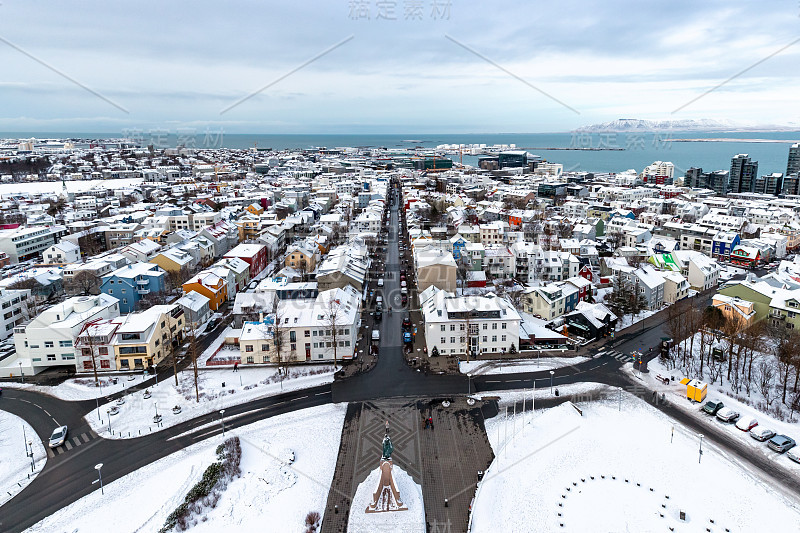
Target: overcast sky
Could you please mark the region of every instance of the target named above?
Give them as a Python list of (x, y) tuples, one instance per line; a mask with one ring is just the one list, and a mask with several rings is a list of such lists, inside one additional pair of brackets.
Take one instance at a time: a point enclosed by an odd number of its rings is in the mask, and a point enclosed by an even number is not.
[(545, 1), (385, 0), (358, 1), (208, 2), (112, 2), (1, 0), (0, 11), (0, 131), (59, 131), (118, 132), (126, 128), (221, 129), (230, 133), (359, 133), (534, 132), (567, 131), (582, 125), (621, 118), (682, 119), (700, 118), (727, 119), (749, 124), (800, 123), (800, 41), (675, 113), (679, 107), (800, 38), (800, 2), (796, 0)]

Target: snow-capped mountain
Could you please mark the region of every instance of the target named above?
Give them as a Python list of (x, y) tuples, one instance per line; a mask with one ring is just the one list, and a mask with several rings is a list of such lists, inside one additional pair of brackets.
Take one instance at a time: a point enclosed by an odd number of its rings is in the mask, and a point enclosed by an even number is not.
[(638, 132), (672, 130), (681, 131), (711, 131), (776, 130), (793, 129), (788, 126), (757, 126), (745, 125), (731, 121), (722, 121), (710, 119), (657, 120), (629, 119), (622, 118), (608, 122), (581, 127), (576, 129), (577, 132)]

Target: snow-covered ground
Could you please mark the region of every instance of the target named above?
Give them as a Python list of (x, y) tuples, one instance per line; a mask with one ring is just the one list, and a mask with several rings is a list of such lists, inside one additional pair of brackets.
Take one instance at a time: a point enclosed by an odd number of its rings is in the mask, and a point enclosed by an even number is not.
[(651, 316), (662, 309), (654, 310), (646, 310), (641, 312), (636, 315), (625, 315), (619, 318), (616, 329), (619, 331), (638, 323), (647, 318)]
[[(784, 454), (778, 454), (769, 449), (766, 442), (760, 442), (750, 437), (748, 433), (737, 429), (734, 424), (724, 423), (702, 412), (702, 403), (691, 402), (686, 397), (686, 387), (678, 382), (683, 378), (678, 370), (668, 371), (656, 359), (648, 363), (649, 373), (640, 375), (629, 365), (625, 365), (626, 372), (638, 376), (648, 388), (665, 394), (665, 398), (673, 404), (708, 424), (709, 431), (721, 432), (749, 446), (777, 464), (800, 475), (800, 465), (794, 463)], [(720, 392), (719, 385), (709, 385), (706, 400), (722, 401), (725, 406), (733, 409), (743, 417), (755, 417), (760, 426), (770, 428), (778, 434), (784, 434), (800, 442), (800, 415), (795, 415), (795, 422), (783, 422)], [(657, 380), (658, 375), (665, 377), (675, 376), (675, 381), (667, 385)]]
[(460, 362), (459, 369), (462, 374), (482, 375), (505, 374), (530, 372), (534, 372), (572, 366), (589, 360), (589, 358), (577, 356), (579, 357), (560, 358), (558, 357), (544, 357), (537, 361), (536, 359), (531, 360), (527, 359), (518, 361), (498, 360), (491, 361), (483, 360), (476, 361)]
[(94, 378), (90, 375), (68, 379), (64, 382), (56, 386), (46, 386), (34, 385), (30, 383), (4, 382), (2, 387), (26, 389), (50, 395), (66, 401), (77, 401), (106, 396), (140, 383), (151, 376), (139, 374), (126, 376), (126, 375), (117, 376), (117, 385), (113, 384), (111, 376), (103, 376), (99, 377), (100, 387), (95, 386)]
[[(698, 465), (700, 438), (674, 425), (671, 420), (635, 397), (625, 394), (620, 411), (614, 393), (609, 400), (579, 403), (583, 417), (569, 403), (544, 411), (527, 412), (515, 438), (507, 440), (506, 447), (498, 437), (498, 427), (505, 423), (503, 414), (486, 421), (487, 433), (496, 456), (478, 490), (473, 507), (471, 531), (668, 531), (671, 527), (678, 531), (763, 531), (792, 529), (800, 520), (800, 509), (734, 460), (704, 441), (702, 460)], [(686, 512), (686, 522), (679, 519), (680, 511)]]
[[(205, 520), (190, 530), (199, 533), (222, 531), (251, 532), (304, 532), (305, 516), (313, 510), (322, 515), (333, 476), (346, 408), (343, 403), (306, 409), (278, 416), (226, 432), (226, 438), (238, 434), (242, 447), (242, 476), (229, 484), (215, 508), (205, 513)], [(182, 501), (188, 491), (200, 478), (205, 469), (216, 459), (215, 449), (224, 439), (218, 435), (153, 463), (105, 486), (105, 496), (98, 490), (57, 512), (30, 528), (28, 533), (47, 533), (58, 531), (77, 533), (128, 531), (155, 532), (163, 525), (166, 518)], [(289, 465), (285, 459), (293, 451), (294, 461)]]
[[(80, 193), (88, 191), (93, 187), (98, 186), (110, 190), (126, 187), (133, 187), (139, 185), (143, 182), (143, 178), (127, 178), (123, 179), (93, 180), (73, 180), (65, 181), (68, 193)], [(0, 195), (5, 194), (14, 194), (22, 192), (47, 194), (52, 193), (61, 193), (63, 185), (61, 181), (38, 181), (34, 182), (6, 183), (0, 184)]]
[[(43, 444), (31, 426), (21, 418), (0, 409), (0, 505), (2, 505), (27, 486), (45, 466), (47, 455)], [(34, 472), (31, 468), (31, 459), (26, 453), (30, 453), (30, 448), (26, 448), (29, 441), (33, 450)]]
[[(289, 368), (289, 375), (280, 380), (276, 367), (242, 367), (236, 372), (231, 368), (199, 369), (198, 376), (200, 403), (196, 402), (193, 372), (191, 367), (179, 373), (179, 384), (176, 388), (173, 376), (162, 379), (157, 386), (148, 389), (152, 397), (145, 399), (145, 391), (140, 391), (126, 396), (123, 404), (119, 405), (115, 402), (100, 404), (99, 415), (95, 409), (85, 417), (95, 431), (105, 438), (133, 438), (169, 427), (201, 415), (234, 405), (289, 391), (312, 387), (333, 381), (333, 368), (330, 364)], [(115, 404), (119, 407), (119, 414), (109, 415), (106, 411)], [(161, 424), (156, 425), (153, 419), (157, 411), (162, 417)], [(172, 408), (179, 405), (181, 412), (174, 415)], [(112, 432), (109, 432), (109, 418)]]
[(374, 469), (358, 487), (355, 494), (348, 519), (348, 531), (355, 533), (370, 533), (384, 531), (393, 531), (407, 533), (424, 533), (426, 530), (425, 513), (421, 486), (415, 482), (403, 469), (395, 465), (392, 470), (396, 487), (403, 503), (409, 509), (402, 511), (397, 511), (378, 513), (365, 513), (367, 506), (372, 503), (373, 495), (378, 487), (381, 474), (380, 468)]

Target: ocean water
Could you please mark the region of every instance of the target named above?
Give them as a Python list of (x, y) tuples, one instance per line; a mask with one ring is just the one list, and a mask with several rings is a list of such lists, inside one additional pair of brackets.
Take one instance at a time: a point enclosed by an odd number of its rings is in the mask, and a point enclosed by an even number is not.
[[(441, 144), (513, 144), (549, 161), (564, 164), (564, 170), (604, 172), (619, 172), (629, 169), (640, 171), (647, 165), (658, 160), (674, 162), (677, 177), (693, 166), (701, 167), (705, 170), (730, 169), (730, 159), (737, 154), (746, 153), (759, 163), (759, 174), (785, 172), (790, 142), (800, 142), (800, 131), (784, 132), (690, 132), (672, 131), (641, 133), (575, 134), (571, 133), (435, 134), (228, 134), (223, 130), (198, 133), (166, 133), (161, 130), (151, 132), (131, 130), (125, 134), (145, 144), (153, 144), (158, 147), (175, 147), (179, 141), (188, 146), (215, 148), (221, 147), (242, 149), (253, 147), (279, 149), (307, 149), (319, 147), (382, 147), (414, 150), (417, 146), (427, 150)], [(120, 134), (75, 132), (69, 133), (41, 132), (37, 133), (0, 132), (0, 138), (50, 138), (105, 139), (124, 136)], [(718, 138), (743, 139), (735, 142), (680, 142), (675, 139), (701, 139)], [(461, 160), (466, 164), (477, 164), (477, 156), (464, 156)], [(619, 150), (575, 150), (574, 148), (606, 148), (619, 148)], [(752, 142), (751, 139), (765, 139), (783, 142)], [(460, 157), (451, 155), (456, 161)]]

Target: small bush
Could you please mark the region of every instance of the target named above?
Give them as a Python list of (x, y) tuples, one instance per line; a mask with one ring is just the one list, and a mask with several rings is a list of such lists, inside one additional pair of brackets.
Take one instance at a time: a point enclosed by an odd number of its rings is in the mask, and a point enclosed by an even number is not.
[(305, 533), (314, 533), (317, 531), (321, 517), (319, 513), (315, 511), (310, 511), (307, 515), (305, 519)]

